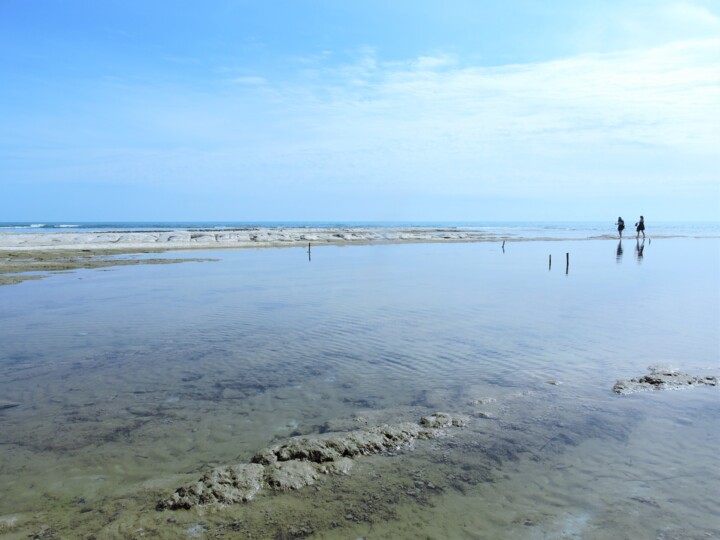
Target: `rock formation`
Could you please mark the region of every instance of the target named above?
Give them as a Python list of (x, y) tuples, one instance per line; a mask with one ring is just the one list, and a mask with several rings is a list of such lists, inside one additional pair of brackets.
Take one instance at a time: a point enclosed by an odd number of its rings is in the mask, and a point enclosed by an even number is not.
[(650, 390), (687, 388), (699, 385), (718, 386), (718, 380), (717, 376), (694, 376), (671, 369), (650, 366), (650, 374), (626, 380), (619, 380), (613, 387), (614, 392), (620, 394), (628, 394), (637, 392)]
[(258, 492), (265, 488), (277, 491), (297, 490), (307, 485), (311, 485), (323, 474), (347, 474), (352, 466), (352, 459), (361, 456), (393, 451), (409, 445), (416, 439), (428, 439), (438, 435), (441, 428), (465, 426), (465, 420), (445, 413), (435, 413), (421, 419), (419, 424), (409, 422), (383, 426), (339, 434), (294, 438), (283, 444), (270, 447), (259, 452), (252, 458), (251, 463), (219, 467), (210, 471), (195, 483), (178, 489), (168, 498), (159, 502), (156, 509), (183, 509), (216, 504), (224, 505), (250, 501)]

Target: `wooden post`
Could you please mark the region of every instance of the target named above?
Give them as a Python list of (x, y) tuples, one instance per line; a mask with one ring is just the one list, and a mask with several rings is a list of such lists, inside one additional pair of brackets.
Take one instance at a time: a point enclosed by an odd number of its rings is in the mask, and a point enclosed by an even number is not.
[(569, 253), (566, 253), (566, 274), (568, 274), (569, 270)]
[(308, 260), (311, 261), (311, 243), (308, 243), (308, 250), (307, 248), (308, 256)]
[(549, 256), (549, 267), (548, 265), (549, 270), (551, 269), (552, 259), (551, 253)]

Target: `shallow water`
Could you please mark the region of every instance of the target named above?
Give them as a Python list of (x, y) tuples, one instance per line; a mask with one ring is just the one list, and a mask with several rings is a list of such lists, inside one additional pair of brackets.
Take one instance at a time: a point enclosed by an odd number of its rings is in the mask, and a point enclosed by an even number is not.
[[(645, 374), (648, 365), (667, 364), (697, 375), (719, 374), (720, 362), (720, 242), (716, 239), (647, 240), (640, 255), (635, 240), (617, 241), (528, 242), (500, 244), (448, 244), (313, 248), (311, 261), (302, 249), (271, 249), (192, 253), (220, 261), (82, 271), (0, 289), (0, 399), (21, 403), (0, 413), (0, 534), (21, 539), (39, 533), (58, 538), (246, 538), (310, 537), (327, 538), (702, 538), (720, 536), (718, 466), (720, 394), (713, 388), (619, 396), (610, 391), (615, 380)], [(292, 436), (416, 419), (436, 409), (473, 416), (467, 427), (399, 454), (359, 459), (351, 476), (323, 478), (322, 485), (217, 511), (156, 512), (156, 501), (213, 466), (248, 461), (257, 450)], [(472, 403), (480, 398), (495, 398), (495, 403)]]

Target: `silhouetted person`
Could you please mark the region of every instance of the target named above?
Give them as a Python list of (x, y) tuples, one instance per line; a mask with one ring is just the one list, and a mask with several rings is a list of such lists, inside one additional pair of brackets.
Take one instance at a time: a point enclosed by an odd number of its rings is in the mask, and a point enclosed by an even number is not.
[(640, 238), (639, 237), (642, 232), (643, 239), (645, 239), (645, 229), (644, 218), (641, 214), (639, 221), (635, 224), (636, 228), (637, 234), (636, 238)]
[(620, 217), (618, 217), (616, 224), (620, 239), (621, 237), (622, 239), (622, 233), (625, 227), (624, 220)]
[(617, 247), (616, 256), (616, 260), (619, 264), (621, 261), (623, 255), (622, 240), (620, 240)]

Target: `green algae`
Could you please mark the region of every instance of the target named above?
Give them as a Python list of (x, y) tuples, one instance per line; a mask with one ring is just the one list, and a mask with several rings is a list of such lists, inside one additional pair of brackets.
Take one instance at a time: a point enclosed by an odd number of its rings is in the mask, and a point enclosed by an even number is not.
[(16, 284), (29, 280), (41, 279), (52, 273), (62, 273), (79, 269), (96, 269), (120, 266), (151, 264), (171, 264), (185, 262), (194, 262), (207, 261), (211, 259), (187, 258), (122, 258), (126, 255), (156, 253), (163, 250), (135, 249), (120, 250), (57, 249), (53, 250), (34, 250), (30, 251), (8, 250), (0, 250), (0, 285), (9, 285)]

